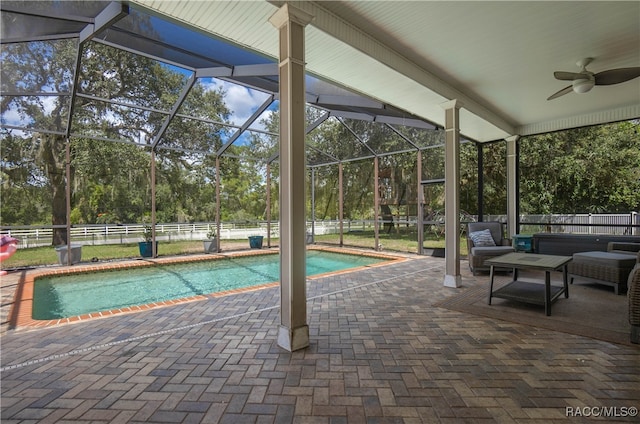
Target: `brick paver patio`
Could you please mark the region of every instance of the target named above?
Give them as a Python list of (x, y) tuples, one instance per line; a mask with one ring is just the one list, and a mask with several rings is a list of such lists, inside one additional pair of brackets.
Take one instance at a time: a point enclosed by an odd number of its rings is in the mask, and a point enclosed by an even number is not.
[[(279, 289), (271, 288), (123, 315), (34, 330), (9, 330), (2, 335), (1, 423), (127, 422), (230, 423), (387, 423), (537, 423), (606, 421), (601, 417), (575, 417), (581, 413), (602, 413), (601, 407), (609, 408), (607, 422), (638, 422), (631, 408), (640, 407), (640, 349), (451, 311), (432, 305), (476, 284), (486, 284), (488, 276), (472, 277), (463, 261), (463, 289), (443, 288), (444, 259), (411, 256), (409, 261), (310, 281), (308, 289), (311, 347), (291, 354), (277, 347)], [(7, 308), (7, 298), (3, 292), (3, 309)]]

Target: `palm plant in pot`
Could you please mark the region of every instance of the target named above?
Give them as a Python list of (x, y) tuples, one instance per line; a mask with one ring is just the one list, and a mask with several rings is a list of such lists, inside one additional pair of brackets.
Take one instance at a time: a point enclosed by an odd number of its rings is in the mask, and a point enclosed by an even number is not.
[(203, 240), (204, 246), (204, 253), (218, 253), (218, 240), (216, 230), (217, 229), (213, 228), (206, 234), (206, 238), (207, 239)]

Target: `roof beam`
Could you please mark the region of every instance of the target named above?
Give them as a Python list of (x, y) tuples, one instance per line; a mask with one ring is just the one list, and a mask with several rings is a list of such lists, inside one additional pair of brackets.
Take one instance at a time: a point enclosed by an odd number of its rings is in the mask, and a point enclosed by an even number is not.
[(331, 116), (338, 118), (343, 118), (373, 122), (375, 117), (365, 113), (336, 110), (330, 110)]
[(209, 68), (201, 68), (196, 70), (196, 78), (209, 78), (230, 77), (232, 74), (232, 67), (211, 67)]
[(68, 113), (66, 119), (66, 127), (65, 131), (67, 140), (70, 136), (71, 130), (75, 108), (75, 102), (78, 91), (80, 70), (82, 58), (82, 52), (83, 44), (81, 40), (76, 46), (76, 53), (74, 70), (72, 87), (72, 91), (71, 95), (69, 99), (69, 106)]
[(87, 25), (80, 33), (80, 41), (81, 43), (91, 39), (98, 33), (129, 14), (129, 6), (118, 2), (112, 2), (96, 16), (93, 23)]
[(198, 78), (212, 77), (217, 78), (249, 77), (272, 76), (278, 76), (278, 71), (277, 64), (273, 63), (269, 63), (267, 64), (243, 65), (239, 66), (229, 67), (225, 66), (204, 68), (197, 69), (196, 74)]
[(255, 77), (260, 76), (278, 76), (279, 74), (278, 63), (267, 63), (265, 64), (245, 65), (237, 66), (233, 67), (232, 77), (247, 77), (251, 76)]
[(376, 115), (375, 122), (393, 125), (398, 125), (418, 128), (435, 130), (437, 127), (429, 122), (413, 118), (396, 117), (381, 115)]
[(325, 105), (339, 105), (351, 107), (362, 107), (376, 109), (384, 109), (384, 104), (380, 102), (369, 99), (364, 97), (356, 96), (330, 95), (319, 95), (317, 99), (317, 103)]

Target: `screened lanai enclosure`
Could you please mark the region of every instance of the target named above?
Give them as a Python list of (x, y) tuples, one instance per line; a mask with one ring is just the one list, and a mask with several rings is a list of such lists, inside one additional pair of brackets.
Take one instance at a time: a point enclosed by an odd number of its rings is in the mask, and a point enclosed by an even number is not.
[[(38, 223), (38, 218), (50, 213), (53, 245), (72, 243), (77, 226), (150, 225), (155, 238), (165, 234), (161, 223), (193, 224), (182, 228), (190, 232), (215, 230), (223, 244), (225, 230), (256, 222), (269, 243), (278, 233), (279, 156), (278, 151), (279, 103), (278, 64), (273, 60), (146, 12), (143, 8), (116, 2), (2, 2), (2, 112), (3, 179), (24, 183), (24, 187), (50, 186), (50, 198), (34, 191), (31, 195), (5, 199), (17, 203), (32, 202), (37, 205), (25, 222)], [(393, 235), (415, 241), (413, 251), (422, 252), (425, 234), (440, 236), (444, 204), (444, 130), (404, 111), (307, 74), (305, 81), (306, 103), (307, 230), (312, 238), (326, 234), (322, 241), (339, 244), (360, 243), (377, 250)], [(477, 175), (467, 175), (468, 190), (461, 195), (471, 203), (477, 202)], [(476, 160), (476, 144), (463, 141), (464, 157)], [(4, 217), (19, 220), (26, 207), (7, 208)], [(367, 235), (357, 241), (344, 239), (348, 234)]]

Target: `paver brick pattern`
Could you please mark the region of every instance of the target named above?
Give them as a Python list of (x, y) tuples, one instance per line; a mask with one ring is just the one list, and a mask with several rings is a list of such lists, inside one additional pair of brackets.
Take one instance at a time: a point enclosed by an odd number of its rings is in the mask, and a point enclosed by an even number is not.
[[(606, 421), (601, 417), (567, 417), (567, 407), (640, 408), (640, 349), (451, 311), (432, 304), (477, 284), (487, 284), (488, 276), (473, 277), (464, 268), (462, 289), (443, 288), (444, 260), (436, 258), (415, 257), (408, 261), (309, 281), (307, 292), (311, 347), (290, 354), (276, 345), (279, 316), (279, 288), (273, 288), (45, 329), (8, 331), (2, 337), (2, 423), (56, 422), (117, 423), (461, 423), (537, 423)], [(606, 418), (607, 422), (638, 422), (634, 416)]]

